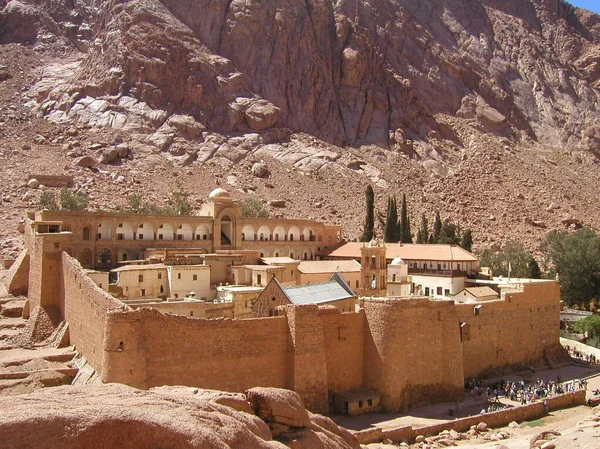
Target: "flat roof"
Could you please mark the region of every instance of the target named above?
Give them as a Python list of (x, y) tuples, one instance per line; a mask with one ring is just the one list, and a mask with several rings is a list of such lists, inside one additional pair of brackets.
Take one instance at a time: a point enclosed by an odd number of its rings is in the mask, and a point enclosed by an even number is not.
[(497, 297), (499, 296), (498, 292), (497, 292), (490, 287), (486, 286), (481, 286), (483, 287), (472, 287), (466, 288), (462, 291), (465, 291), (475, 297), (493, 296)]
[(127, 265), (117, 268), (111, 270), (111, 272), (122, 272), (126, 271), (147, 270), (151, 270), (164, 269), (167, 267), (163, 264), (161, 263), (159, 264), (145, 264)]
[(298, 267), (299, 271), (305, 274), (330, 273), (341, 272), (360, 272), (362, 266), (356, 260), (352, 259), (348, 260), (339, 260), (317, 261), (302, 261)]
[[(478, 258), (471, 253), (456, 245), (438, 244), (409, 244), (385, 243), (386, 249), (386, 259), (393, 259), (398, 257), (405, 261), (416, 261), (420, 260), (435, 261), (477, 262)], [(361, 257), (361, 247), (366, 244), (362, 242), (346, 243), (330, 251), (324, 251), (318, 254), (328, 257), (357, 259)]]
[(264, 257), (259, 260), (263, 261), (263, 262), (268, 265), (289, 264), (295, 264), (299, 263), (299, 261), (295, 259), (288, 257)]

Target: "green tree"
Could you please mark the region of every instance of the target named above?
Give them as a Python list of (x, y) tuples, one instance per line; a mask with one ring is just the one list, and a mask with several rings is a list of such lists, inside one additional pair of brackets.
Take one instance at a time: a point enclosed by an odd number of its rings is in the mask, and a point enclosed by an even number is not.
[(460, 240), (458, 234), (458, 229), (456, 225), (447, 221), (443, 221), (441, 231), (436, 243), (447, 244), (459, 244)]
[(168, 206), (173, 209), (173, 215), (191, 215), (192, 207), (189, 201), (189, 195), (179, 180), (176, 184), (175, 189), (171, 193), (171, 197), (168, 201)]
[(442, 221), (438, 210), (436, 212), (433, 229), (432, 239), (432, 243), (440, 243), (441, 236), (442, 230)]
[(557, 273), (560, 279), (562, 299), (570, 306), (575, 305), (587, 308), (590, 300), (600, 298), (600, 237), (592, 230), (588, 228), (583, 228), (572, 234), (564, 232), (550, 232), (542, 243), (541, 248), (543, 254), (551, 275)]
[(511, 270), (510, 276), (518, 278), (530, 278), (531, 273), (529, 264), (532, 257), (531, 253), (519, 242), (509, 241), (502, 250), (498, 251), (489, 248), (483, 251), (481, 258), (481, 266), (491, 267), (494, 276), (508, 276), (509, 266)]
[(387, 242), (395, 243), (399, 241), (398, 230), (398, 221), (397, 204), (395, 196), (394, 198), (388, 197), (388, 206), (386, 220), (384, 230), (384, 240)]
[(374, 192), (371, 186), (368, 185), (365, 192), (366, 198), (366, 212), (365, 223), (361, 240), (363, 242), (367, 242), (372, 240), (374, 231)]
[(56, 196), (51, 192), (46, 190), (41, 193), (38, 204), (40, 209), (53, 210), (58, 210), (59, 208), (57, 203)]
[(62, 210), (78, 211), (82, 211), (87, 209), (88, 203), (88, 197), (86, 193), (82, 191), (75, 192), (71, 189), (67, 187), (63, 187), (60, 192), (60, 201)]
[(263, 202), (258, 199), (254, 198), (246, 198), (242, 203), (242, 216), (249, 218), (269, 218), (269, 212), (264, 206)]
[(585, 318), (575, 323), (574, 327), (577, 332), (581, 333), (588, 332), (589, 337), (593, 337), (597, 338), (600, 337), (600, 315), (590, 315)]
[(467, 251), (471, 252), (472, 250), (473, 239), (472, 236), (472, 232), (470, 229), (466, 229), (461, 238), (460, 246)]
[(541, 271), (538, 263), (534, 257), (532, 256), (528, 264), (529, 270), (529, 275), (528, 277), (532, 279), (541, 279)]
[(144, 207), (142, 195), (137, 193), (134, 193), (129, 195), (128, 199), (129, 205), (125, 210), (128, 213), (144, 213)]
[(401, 210), (400, 223), (400, 233), (399, 240), (405, 243), (412, 243), (412, 235), (410, 225), (410, 220), (408, 214), (406, 196), (407, 195), (403, 194)]
[(421, 224), (417, 232), (417, 236), (416, 243), (425, 244), (423, 243), (428, 243), (429, 233), (428, 222), (426, 217), (424, 213), (423, 212), (421, 220)]

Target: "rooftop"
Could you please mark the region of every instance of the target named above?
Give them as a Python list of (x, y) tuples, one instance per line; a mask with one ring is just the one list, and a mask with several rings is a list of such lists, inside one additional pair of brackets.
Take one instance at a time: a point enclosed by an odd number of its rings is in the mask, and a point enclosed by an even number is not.
[[(430, 261), (478, 262), (477, 257), (457, 245), (435, 244), (409, 244), (385, 243), (386, 249), (386, 259), (392, 259), (399, 258), (405, 261), (413, 261), (417, 260)], [(330, 251), (326, 251), (320, 254), (327, 257), (342, 258), (352, 258), (357, 259), (361, 257), (361, 248), (364, 242), (350, 242)]]
[(299, 271), (305, 274), (330, 273), (341, 272), (360, 272), (361, 266), (358, 262), (352, 259), (353, 260), (341, 260), (319, 261), (302, 261), (298, 267)]
[(331, 281), (326, 282), (298, 286), (284, 287), (281, 288), (292, 304), (298, 305), (307, 304), (322, 304), (340, 300), (353, 298), (356, 296), (341, 277), (337, 274), (333, 274)]

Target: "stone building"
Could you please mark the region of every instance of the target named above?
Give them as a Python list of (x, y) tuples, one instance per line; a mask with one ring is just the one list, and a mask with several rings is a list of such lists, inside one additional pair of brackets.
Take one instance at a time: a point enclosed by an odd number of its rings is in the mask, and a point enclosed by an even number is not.
[(334, 306), (341, 312), (355, 312), (357, 297), (339, 273), (334, 273), (330, 281), (303, 285), (285, 287), (279, 282), (277, 278), (273, 278), (252, 305), (253, 315), (258, 318), (272, 316), (276, 316), (278, 312), (277, 308), (281, 306), (290, 305), (305, 305), (309, 304), (318, 305), (329, 305)]
[(328, 225), (312, 220), (288, 220), (248, 218), (243, 217), (241, 205), (234, 202), (226, 190), (219, 188), (211, 192), (206, 203), (202, 205), (199, 216), (177, 216), (99, 212), (40, 211), (29, 217), (36, 221), (52, 224), (72, 233), (72, 253), (85, 268), (106, 269), (114, 268), (118, 262), (145, 259), (152, 249), (167, 247), (171, 249), (192, 249), (202, 253), (215, 253), (222, 250), (256, 250), (261, 257), (288, 257), (299, 260), (314, 260), (317, 253), (337, 246), (341, 243), (342, 227)]
[[(481, 268), (477, 257), (457, 245), (437, 244), (423, 244), (381, 243), (385, 248), (385, 257), (388, 264), (397, 258), (407, 264), (407, 276), (410, 280), (410, 293), (430, 297), (446, 298), (454, 296), (465, 288), (465, 278), (470, 277), (475, 277)], [(319, 253), (319, 257), (330, 260), (341, 260), (354, 259), (360, 262), (363, 267), (365, 263), (361, 258), (366, 244), (354, 242), (350, 243), (344, 243), (337, 248), (327, 249)], [(371, 296), (369, 291), (359, 293)]]

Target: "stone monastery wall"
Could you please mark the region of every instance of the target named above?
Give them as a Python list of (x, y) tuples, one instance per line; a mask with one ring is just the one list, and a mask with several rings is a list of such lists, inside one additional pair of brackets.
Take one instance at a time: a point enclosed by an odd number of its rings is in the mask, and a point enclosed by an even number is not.
[(105, 355), (102, 372), (102, 381), (124, 383), (141, 388), (146, 388), (168, 384), (178, 384), (230, 391), (244, 391), (256, 385), (288, 388), (286, 371), (289, 346), (287, 323), (284, 317), (250, 320), (217, 319), (211, 320), (190, 318), (177, 315), (166, 315), (151, 309), (140, 309), (134, 312), (113, 312), (108, 314), (104, 349)]
[(470, 338), (463, 339), (464, 367), (464, 377), (476, 376), (487, 370), (507, 365), (520, 364), (534, 364), (543, 359), (545, 354), (549, 354), (556, 350), (559, 339), (560, 306), (558, 300), (560, 296), (560, 286), (554, 282), (536, 282), (524, 284), (523, 291), (514, 290), (505, 293), (504, 300), (482, 302), (477, 316), (474, 309), (476, 304), (462, 304), (456, 306), (460, 320), (470, 325)]
[(122, 303), (98, 287), (85, 273), (76, 259), (63, 252), (62, 257), (61, 295), (64, 300), (64, 318), (69, 324), (70, 343), (76, 346), (78, 351), (83, 354), (92, 366), (96, 368), (101, 367), (104, 354), (104, 348), (103, 344), (107, 314), (110, 310), (129, 308)]
[(423, 404), (462, 398), (464, 376), (475, 376), (496, 366), (538, 362), (559, 348), (559, 286), (554, 282), (533, 282), (505, 293), (502, 300), (459, 305), (451, 301), (432, 301), (427, 298), (393, 299), (363, 299), (360, 312), (340, 313), (336, 307), (311, 305), (278, 307), (278, 316), (259, 319), (204, 319), (163, 314), (154, 309), (132, 310), (97, 287), (86, 274), (77, 260), (68, 255), (70, 233), (36, 234), (30, 249), (29, 294), (31, 305), (53, 310), (69, 322), (70, 340), (107, 382), (119, 382), (142, 388), (167, 384), (176, 384), (233, 391), (244, 391), (253, 386), (269, 386), (293, 389), (300, 394), (309, 410), (328, 412), (330, 392), (363, 388), (379, 392), (384, 410), (396, 411)]
[(426, 298), (393, 300), (383, 299), (370, 299), (363, 302), (367, 324), (365, 350), (365, 367), (369, 367), (365, 372), (365, 387), (382, 393), (382, 404), (384, 409), (397, 410), (430, 403), (433, 396), (438, 402), (455, 400), (462, 397), (464, 386), (462, 363), (463, 361), (457, 314), (453, 302), (447, 301), (430, 301)]

